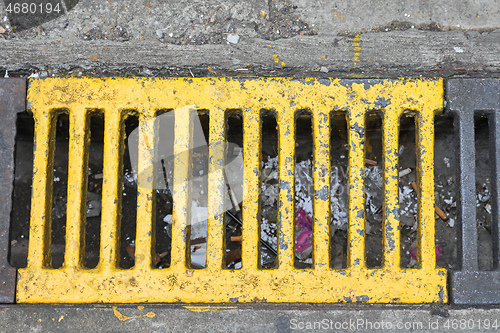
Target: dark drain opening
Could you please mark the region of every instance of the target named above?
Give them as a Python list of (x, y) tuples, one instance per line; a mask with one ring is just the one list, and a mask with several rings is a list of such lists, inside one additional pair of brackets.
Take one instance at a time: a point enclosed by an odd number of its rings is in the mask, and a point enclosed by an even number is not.
[(86, 207), (85, 236), (85, 268), (95, 268), (99, 260), (99, 256), (101, 221), (101, 209), (103, 172), (103, 153), (104, 131), (104, 123), (102, 115), (93, 112), (90, 116), (89, 128), (90, 130), (90, 143), (88, 149), (88, 169)]
[[(136, 230), (137, 224), (136, 220), (137, 210), (137, 180), (134, 176), (131, 162), (129, 149), (124, 148), (123, 165), (121, 181), (122, 181), (121, 202), (120, 246), (120, 268), (130, 268), (134, 266), (135, 262), (135, 248)], [(130, 134), (138, 127), (139, 123), (138, 117), (133, 110), (125, 119), (124, 123), (125, 129), (125, 134), (124, 141), (126, 144)]]
[(366, 114), (365, 119), (365, 204), (365, 247), (366, 267), (371, 268), (382, 267), (384, 255), (383, 246), (383, 230), (382, 226), (383, 218), (384, 189), (383, 180), (383, 174), (384, 170), (382, 154), (383, 149), (382, 136), (382, 119), (380, 113), (374, 111)]
[(312, 268), (314, 263), (314, 255), (313, 251), (314, 245), (314, 214), (313, 216), (314, 198), (313, 165), (314, 165), (313, 152), (313, 130), (311, 112), (304, 110), (300, 110), (297, 114), (296, 122), (295, 145), (295, 203), (294, 240), (295, 260), (294, 264), (295, 268)]
[(474, 118), (475, 128), (475, 161), (476, 167), (475, 172), (476, 194), (476, 208), (478, 265), (478, 270), (491, 270), (493, 267), (493, 248), (492, 223), (492, 206), (490, 201), (491, 195), (491, 176), (490, 149), (489, 116), (481, 113), (476, 113)]
[(347, 268), (347, 252), (348, 246), (347, 242), (348, 214), (348, 160), (349, 156), (348, 141), (348, 129), (346, 113), (333, 111), (330, 116), (330, 126), (331, 130), (330, 139), (331, 167), (330, 186), (331, 186), (330, 195), (330, 213), (331, 217), (330, 226), (330, 266), (334, 269), (340, 269)]
[[(262, 133), (261, 137), (262, 147), (261, 159), (262, 158), (260, 177), (261, 176), (260, 182), (261, 192), (259, 207), (261, 212), (261, 218), (259, 226), (260, 230), (260, 239), (266, 242), (276, 251), (278, 242), (278, 210), (277, 212), (278, 204), (279, 187), (278, 178), (279, 171), (278, 164), (278, 127), (275, 114), (272, 111), (262, 110), (261, 123)], [(271, 250), (259, 243), (260, 263), (261, 268), (267, 269), (276, 268), (278, 263), (277, 259)]]
[(404, 112), (399, 119), (399, 128), (398, 153), (399, 189), (399, 202), (400, 222), (399, 226), (400, 232), (400, 244), (401, 268), (408, 268), (415, 267), (419, 260), (417, 248), (418, 248), (418, 200), (419, 196), (418, 181), (418, 176), (416, 153), (416, 123), (418, 116), (410, 112)]
[(60, 268), (64, 262), (66, 227), (67, 185), (68, 187), (68, 160), (69, 138), (69, 118), (67, 113), (60, 112), (56, 121), (55, 145), (54, 156), (53, 172), (49, 172), (49, 177), (53, 178), (52, 192), (53, 196), (52, 201), (51, 243), (52, 253), (51, 251), (52, 268)]
[(32, 177), (33, 169), (33, 154), (34, 120), (32, 115), (27, 112), (18, 113), (16, 125), (17, 132), (16, 137), (15, 152), (14, 156), (15, 160), (15, 167), (13, 196), (11, 216), (10, 239), (10, 254), (9, 261), (12, 266), (18, 268), (23, 268), (27, 266), (28, 246), (30, 221)]
[[(242, 226), (240, 222), (242, 222), (242, 199), (243, 189), (242, 170), (240, 164), (243, 157), (243, 119), (241, 115), (241, 110), (228, 110), (226, 113), (226, 139), (228, 143), (225, 154), (226, 161), (225, 172), (225, 177), (228, 184), (228, 192), (226, 202), (224, 249), (225, 249), (224, 263), (223, 267), (233, 269), (242, 269), (242, 264), (241, 258), (242, 252), (241, 246)], [(239, 222), (235, 219), (239, 219)]]
[(157, 183), (162, 185), (156, 188), (155, 216), (154, 241), (154, 262), (156, 267), (161, 269), (170, 267), (171, 255), (171, 237), (173, 201), (172, 194), (170, 187), (173, 180), (173, 160), (168, 156), (168, 152), (173, 152), (173, 142), (164, 139), (167, 132), (174, 126), (172, 109), (170, 109), (157, 110), (155, 124), (160, 132), (158, 142), (156, 142), (156, 154), (158, 154), (156, 167)]
[(188, 267), (195, 269), (206, 268), (206, 258), (208, 226), (208, 167), (209, 151), (208, 146), (210, 138), (210, 118), (207, 110), (199, 110), (191, 120), (192, 126), (192, 149), (189, 188), (191, 199), (191, 210), (188, 214), (188, 224), (187, 233), (189, 241), (187, 245), (188, 251), (187, 255)]
[(435, 116), (435, 131), (434, 135), (435, 141), (434, 171), (435, 185), (435, 198), (436, 206), (446, 214), (448, 219), (444, 220), (436, 214), (435, 229), (435, 237), (438, 248), (437, 253), (442, 252), (441, 259), (437, 261), (437, 266), (442, 268), (453, 269), (457, 268), (457, 229), (461, 227), (457, 224), (457, 190), (456, 175), (457, 161), (455, 155), (455, 141), (454, 143), (455, 130), (453, 117), (442, 115)]

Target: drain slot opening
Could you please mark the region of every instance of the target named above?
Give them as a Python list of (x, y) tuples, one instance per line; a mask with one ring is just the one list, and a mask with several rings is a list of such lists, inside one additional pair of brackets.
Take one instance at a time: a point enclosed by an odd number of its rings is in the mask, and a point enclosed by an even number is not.
[(102, 185), (103, 179), (103, 153), (104, 131), (104, 123), (102, 115), (92, 113), (90, 116), (90, 143), (88, 149), (88, 174), (87, 185), (85, 233), (85, 268), (95, 268), (99, 261), (100, 236), (101, 216)]
[(331, 134), (330, 141), (331, 156), (330, 197), (330, 212), (331, 216), (330, 227), (330, 232), (331, 236), (330, 243), (330, 266), (334, 269), (340, 269), (347, 268), (347, 252), (348, 246), (347, 242), (348, 214), (348, 160), (349, 156), (348, 141), (348, 128), (346, 114), (343, 112), (335, 112), (331, 112), (330, 121)]
[(491, 155), (490, 144), (489, 118), (492, 115), (477, 113), (474, 115), (475, 155), (475, 165), (476, 201), (477, 240), (478, 266), (478, 270), (491, 270), (493, 267), (493, 247), (492, 224), (497, 222), (492, 220), (491, 189), (491, 180), (492, 170), (490, 161)]
[(32, 115), (27, 112), (18, 113), (16, 124), (16, 139), (14, 159), (15, 159), (14, 181), (10, 232), (10, 254), (9, 261), (10, 265), (16, 268), (23, 268), (27, 266), (28, 248), (30, 221), (33, 165), (34, 120)]
[(383, 149), (382, 134), (382, 120), (381, 115), (377, 112), (368, 112), (365, 117), (365, 183), (365, 250), (366, 266), (369, 268), (374, 268), (382, 266), (384, 256), (383, 251), (383, 230), (382, 226), (383, 218), (384, 189), (383, 182), (383, 176), (384, 168), (382, 154)]
[(65, 248), (67, 201), (68, 175), (68, 159), (69, 137), (69, 118), (67, 113), (60, 113), (57, 118), (55, 132), (56, 130), (55, 139), (54, 162), (52, 168), (52, 172), (49, 172), (49, 182), (51, 176), (53, 180), (52, 191), (53, 196), (52, 201), (51, 243), (52, 254), (51, 252), (52, 268), (60, 268), (63, 264), (64, 260)]

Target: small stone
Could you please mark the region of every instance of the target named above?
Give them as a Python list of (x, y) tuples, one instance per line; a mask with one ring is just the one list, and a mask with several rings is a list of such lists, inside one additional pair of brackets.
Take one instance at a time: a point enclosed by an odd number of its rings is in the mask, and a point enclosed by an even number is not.
[(398, 156), (400, 156), (404, 153), (405, 147), (406, 146), (402, 145), (399, 147), (398, 154)]
[(229, 43), (236, 44), (239, 42), (240, 36), (238, 35), (231, 34), (227, 35), (227, 40)]
[(87, 195), (87, 211), (86, 216), (87, 218), (99, 216), (101, 212), (101, 197), (99, 194), (92, 192), (88, 192)]
[(320, 68), (320, 72), (327, 73), (329, 72), (328, 68), (323, 66)]
[(156, 30), (156, 34), (158, 38), (162, 38), (163, 36), (163, 31), (161, 29), (157, 29), (159, 30)]
[(402, 212), (400, 215), (400, 222), (407, 226), (411, 226), (410, 227), (415, 225), (416, 221), (415, 217), (411, 214), (409, 214)]

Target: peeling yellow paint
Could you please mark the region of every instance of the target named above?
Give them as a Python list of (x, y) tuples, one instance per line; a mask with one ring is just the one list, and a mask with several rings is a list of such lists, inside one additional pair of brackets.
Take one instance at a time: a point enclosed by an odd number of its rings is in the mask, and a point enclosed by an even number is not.
[(360, 44), (360, 39), (359, 34), (355, 36), (353, 40), (354, 52), (354, 56), (353, 60), (355, 67), (359, 61), (359, 57), (361, 49)]
[(147, 317), (149, 318), (153, 318), (155, 317), (155, 313), (151, 311), (143, 315), (129, 317), (129, 316), (124, 315), (118, 311), (117, 307), (112, 307), (114, 315), (121, 321), (124, 321), (132, 319)]
[(284, 62), (280, 60), (278, 56), (275, 54), (273, 54), (273, 59), (275, 63), (279, 64), (280, 62), (281, 61), (281, 66), (285, 66), (285, 62)]
[(141, 305), (136, 308), (139, 310), (143, 310), (144, 308), (144, 306), (141, 306)]
[(183, 306), (188, 310), (194, 312), (200, 312), (217, 311), (227, 309), (233, 309), (238, 308), (235, 306)]
[[(155, 302), (217, 303), (226, 302), (333, 302), (402, 303), (447, 302), (446, 271), (435, 267), (433, 145), (433, 115), (443, 109), (443, 84), (442, 79), (367, 80), (261, 78), (241, 80), (232, 78), (48, 78), (30, 80), (27, 105), (35, 120), (35, 140), (28, 265), (18, 270), (17, 299), (19, 303), (132, 303)], [(187, 105), (196, 105), (210, 114), (209, 176), (209, 215), (218, 211), (223, 199), (224, 178), (217, 163), (225, 157), (218, 148), (225, 139), (225, 117), (228, 110), (240, 109), (243, 120), (244, 136), (243, 217), (242, 268), (238, 270), (221, 269), (224, 256), (222, 220), (219, 215), (208, 220), (207, 267), (188, 274), (184, 237), (188, 220), (189, 198), (184, 188), (173, 192), (174, 212), (171, 267), (159, 270), (153, 266), (153, 231), (155, 192), (153, 188), (155, 164), (153, 144), (158, 130), (153, 124), (157, 110), (180, 109)], [(293, 265), (293, 240), (295, 128), (295, 110), (309, 109), (312, 116), (314, 139), (314, 189), (317, 194), (314, 201), (314, 268), (297, 270)], [(372, 110), (379, 110), (383, 116), (384, 174), (384, 262), (382, 268), (370, 269), (365, 267), (364, 236), (364, 187), (365, 114)], [(418, 265), (413, 269), (402, 269), (399, 264), (399, 233), (397, 161), (399, 118), (406, 111), (415, 112), (417, 121), (417, 175), (420, 188), (418, 222)], [(279, 268), (263, 271), (258, 264), (261, 144), (261, 110), (272, 110), (276, 115), (279, 133), (279, 165), (281, 190), (279, 194)], [(330, 269), (329, 207), (330, 180), (330, 117), (333, 110), (347, 115), (349, 147), (349, 241), (348, 268)], [(104, 180), (102, 199), (100, 262), (95, 269), (84, 268), (84, 240), (86, 180), (90, 112), (96, 112), (104, 116)], [(139, 145), (136, 251), (135, 267), (128, 269), (119, 268), (119, 221), (121, 209), (121, 162), (124, 155), (124, 121), (131, 114), (138, 114), (140, 130)], [(61, 112), (68, 113), (70, 120), (68, 191), (65, 258), (63, 267), (52, 270), (50, 253), (54, 139), (57, 114)], [(174, 151), (190, 146), (189, 114), (177, 113)], [(178, 154), (174, 168), (174, 183), (188, 183), (189, 154)]]

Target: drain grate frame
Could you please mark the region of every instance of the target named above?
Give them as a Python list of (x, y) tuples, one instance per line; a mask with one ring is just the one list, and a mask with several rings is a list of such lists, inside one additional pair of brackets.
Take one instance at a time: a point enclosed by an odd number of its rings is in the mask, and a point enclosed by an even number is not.
[[(305, 79), (245, 79), (223, 78), (172, 79), (120, 78), (48, 78), (31, 80), (27, 102), (36, 122), (35, 133), (34, 171), (28, 266), (19, 270), (17, 301), (23, 303), (249, 302), (307, 302), (418, 303), (447, 301), (446, 271), (435, 267), (434, 218), (433, 124), (434, 114), (443, 110), (443, 79), (373, 80)], [(156, 129), (148, 121), (155, 117), (156, 110), (168, 108), (175, 109), (192, 104), (210, 111), (210, 141), (209, 216), (220, 210), (224, 180), (219, 164), (225, 159), (219, 143), (224, 139), (225, 109), (242, 109), (244, 121), (244, 180), (242, 270), (223, 269), (222, 216), (215, 216), (208, 221), (207, 268), (195, 271), (186, 266), (186, 234), (188, 199), (184, 185), (189, 167), (189, 155), (178, 154), (173, 176), (180, 188), (174, 189), (174, 224), (172, 230), (172, 259), (170, 268), (159, 270), (152, 268), (152, 229), (154, 197), (153, 183), (154, 153), (147, 142), (154, 142)], [(295, 134), (295, 112), (299, 109), (310, 109), (313, 117), (314, 148), (314, 259), (314, 268), (301, 270), (293, 268), (294, 167)], [(364, 263), (364, 199), (363, 194), (365, 115), (369, 110), (379, 110), (383, 113), (385, 182), (384, 227), (384, 264), (382, 268), (367, 269)], [(279, 130), (279, 176), (280, 182), (279, 205), (279, 268), (271, 271), (258, 269), (259, 174), (261, 146), (260, 115), (262, 108), (276, 111)], [(418, 183), (420, 188), (419, 203), (418, 269), (400, 268), (397, 162), (399, 117), (406, 110), (414, 111), (418, 117), (417, 154)], [(349, 233), (348, 268), (335, 270), (329, 268), (329, 196), (330, 190), (329, 119), (332, 109), (348, 114), (349, 138)], [(84, 269), (83, 264), (84, 180), (87, 138), (86, 126), (90, 109), (103, 111), (105, 117), (103, 209), (101, 227), (101, 259), (96, 269)], [(120, 269), (118, 265), (118, 228), (120, 201), (119, 171), (123, 149), (123, 119), (131, 109), (138, 113), (140, 122), (136, 262), (132, 269)], [(50, 269), (50, 191), (53, 121), (56, 111), (63, 109), (70, 114), (69, 188), (67, 232), (65, 262), (62, 268)], [(176, 150), (189, 147), (190, 118), (187, 114), (176, 119)]]
[(14, 155), (16, 132), (16, 126), (17, 114), (26, 110), (26, 80), (19, 78), (0, 78), (0, 113), (2, 116), (2, 121), (0, 125), (0, 169), (3, 170), (0, 174), (0, 187), (2, 190), (0, 194), (0, 303), (13, 303), (15, 299), (16, 281), (16, 269), (8, 264), (9, 244), (9, 236), (11, 217), (13, 185), (14, 179)]
[[(460, 233), (458, 246), (461, 269), (451, 273), (451, 284), (450, 289), (453, 302), (457, 304), (500, 304), (499, 230), (500, 216), (499, 198), (500, 174), (500, 79), (486, 78), (488, 79), (450, 79), (447, 83), (448, 112), (453, 114), (458, 134), (455, 140), (457, 146), (456, 151), (458, 164), (459, 186), (459, 193), (457, 203), (458, 220)], [(476, 223), (475, 143), (474, 130), (474, 116), (478, 112), (488, 117), (489, 131), (492, 193), (492, 231), (493, 253), (493, 271), (480, 271), (478, 267), (478, 237)]]

